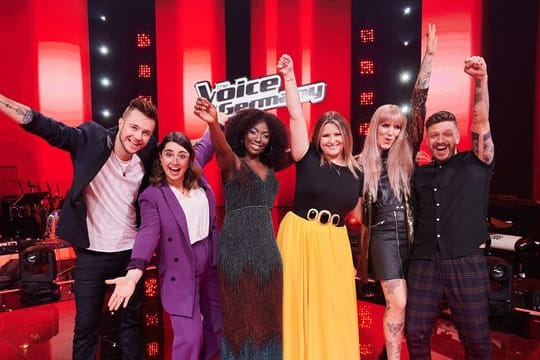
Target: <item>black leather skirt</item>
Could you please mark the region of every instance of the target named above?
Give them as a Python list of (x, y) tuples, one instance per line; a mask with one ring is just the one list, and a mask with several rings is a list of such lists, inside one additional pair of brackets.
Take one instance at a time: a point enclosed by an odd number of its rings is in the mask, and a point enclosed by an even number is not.
[(370, 260), (375, 279), (379, 280), (404, 279), (406, 274), (406, 269), (408, 257), (408, 247), (406, 217), (404, 208), (388, 207), (383, 208), (374, 208), (373, 219), (371, 229), (371, 237), (369, 245), (370, 249)]

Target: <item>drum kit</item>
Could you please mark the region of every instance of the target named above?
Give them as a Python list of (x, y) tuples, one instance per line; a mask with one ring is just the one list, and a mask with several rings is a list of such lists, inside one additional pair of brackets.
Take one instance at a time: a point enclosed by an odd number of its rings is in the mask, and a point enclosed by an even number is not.
[(31, 246), (39, 242), (63, 242), (56, 236), (56, 226), (58, 222), (60, 214), (60, 205), (63, 199), (58, 193), (53, 194), (49, 186), (47, 191), (34, 191), (36, 187), (30, 187), (31, 192), (27, 192), (20, 195), (9, 195), (2, 198), (0, 213), (0, 254), (16, 253), (29, 246)]

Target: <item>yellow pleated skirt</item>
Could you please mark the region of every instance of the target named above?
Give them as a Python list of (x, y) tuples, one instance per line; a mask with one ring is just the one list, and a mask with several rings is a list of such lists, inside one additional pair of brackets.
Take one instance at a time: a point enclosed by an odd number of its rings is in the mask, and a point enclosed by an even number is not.
[(358, 318), (354, 274), (350, 245), (346, 228), (321, 225), (316, 222), (306, 220), (289, 211), (281, 222), (277, 237), (278, 246), (282, 256), (284, 284), (283, 295), (283, 360), (351, 360), (360, 358), (359, 351)]

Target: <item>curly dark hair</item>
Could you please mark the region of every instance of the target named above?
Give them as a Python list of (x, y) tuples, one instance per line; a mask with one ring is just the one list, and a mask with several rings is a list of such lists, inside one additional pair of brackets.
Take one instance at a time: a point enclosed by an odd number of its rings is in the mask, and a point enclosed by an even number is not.
[(225, 128), (225, 133), (226, 139), (235, 154), (239, 157), (245, 157), (245, 147), (243, 141), (245, 136), (250, 129), (260, 122), (265, 122), (269, 130), (270, 136), (269, 143), (260, 156), (261, 162), (270, 168), (279, 169), (284, 168), (288, 158), (288, 132), (285, 126), (276, 116), (271, 113), (256, 109), (242, 109), (229, 119)]
[(189, 164), (184, 175), (183, 184), (185, 189), (189, 190), (197, 186), (201, 171), (195, 163), (195, 152), (189, 138), (185, 134), (178, 132), (170, 132), (163, 138), (158, 147), (158, 155), (153, 164), (152, 173), (150, 179), (151, 184), (156, 185), (167, 183), (166, 176), (160, 162), (160, 156), (167, 143), (173, 142), (181, 146), (187, 150), (189, 154)]

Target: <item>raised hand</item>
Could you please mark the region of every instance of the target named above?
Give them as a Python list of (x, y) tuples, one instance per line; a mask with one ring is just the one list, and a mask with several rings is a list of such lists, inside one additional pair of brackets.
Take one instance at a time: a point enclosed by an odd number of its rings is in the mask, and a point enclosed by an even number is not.
[(482, 78), (487, 75), (487, 66), (485, 61), (482, 57), (478, 56), (473, 56), (466, 59), (464, 67), (464, 72), (473, 77), (477, 79)]
[(194, 114), (204, 121), (209, 124), (211, 123), (218, 122), (218, 113), (215, 107), (208, 99), (202, 97), (198, 97), (196, 101), (194, 108)]
[(277, 65), (277, 69), (278, 73), (282, 76), (283, 79), (288, 80), (293, 78), (294, 76), (293, 60), (292, 59), (288, 54), (283, 54), (278, 61)]
[(436, 25), (434, 24), (428, 24), (427, 40), (426, 45), (426, 49), (425, 53), (430, 55), (434, 55), (436, 51), (437, 47), (438, 39), (436, 32)]
[(135, 280), (127, 276), (123, 276), (112, 279), (105, 280), (105, 283), (109, 285), (115, 285), (115, 289), (108, 302), (108, 306), (110, 311), (116, 311), (121, 307), (126, 308), (129, 301), (134, 292), (136, 284)]

